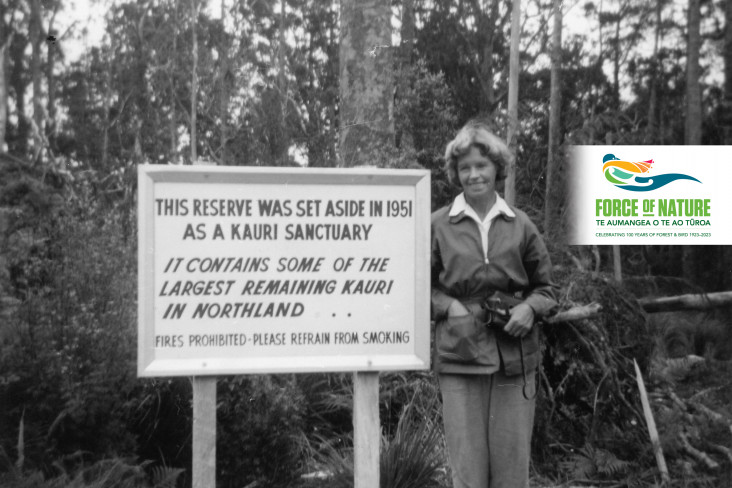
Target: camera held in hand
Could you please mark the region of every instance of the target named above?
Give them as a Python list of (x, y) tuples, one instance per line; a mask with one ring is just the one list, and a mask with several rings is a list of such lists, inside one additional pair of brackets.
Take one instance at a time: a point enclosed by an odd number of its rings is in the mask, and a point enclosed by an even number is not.
[(486, 325), (490, 326), (501, 327), (501, 328), (507, 324), (511, 316), (510, 312), (513, 307), (523, 302), (523, 300), (503, 292), (496, 291), (486, 298), (482, 306), (486, 313)]

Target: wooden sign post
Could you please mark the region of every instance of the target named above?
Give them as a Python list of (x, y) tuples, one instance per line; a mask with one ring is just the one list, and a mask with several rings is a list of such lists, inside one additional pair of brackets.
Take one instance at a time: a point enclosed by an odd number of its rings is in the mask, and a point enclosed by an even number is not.
[(356, 372), (353, 377), (354, 389), (353, 421), (354, 429), (354, 488), (378, 488), (380, 479), (380, 446), (381, 436), (379, 416), (379, 372)]
[(193, 402), (193, 418), (192, 441), (193, 450), (192, 463), (192, 488), (216, 487), (216, 377), (197, 376), (192, 378)]
[(330, 169), (146, 165), (138, 167), (139, 225), (138, 376), (193, 376), (193, 468), (194, 488), (215, 486), (216, 377), (222, 375), (354, 371), (355, 486), (377, 488), (380, 435), (378, 412), (378, 371), (427, 369), (429, 365), (429, 263), (430, 173), (424, 170)]

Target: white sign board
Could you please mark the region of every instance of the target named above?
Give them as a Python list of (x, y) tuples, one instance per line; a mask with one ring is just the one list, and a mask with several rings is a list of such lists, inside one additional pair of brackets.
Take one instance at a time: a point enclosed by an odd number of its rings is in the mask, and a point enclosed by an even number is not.
[(279, 168), (145, 165), (139, 167), (139, 305), (138, 376), (218, 375), (222, 374), (425, 369), (429, 367), (429, 260), (430, 172), (421, 170)]

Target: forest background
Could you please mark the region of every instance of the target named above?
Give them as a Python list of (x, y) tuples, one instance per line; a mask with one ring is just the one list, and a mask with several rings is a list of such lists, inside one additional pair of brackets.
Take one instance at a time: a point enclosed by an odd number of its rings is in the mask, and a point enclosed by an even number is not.
[[(141, 164), (192, 164), (329, 167), (362, 164), (431, 170), (434, 209), (455, 196), (442, 168), (444, 146), (464, 122), (477, 116), (488, 120), (518, 154), (513, 197), (545, 233), (560, 284), (562, 308), (599, 302), (603, 312), (589, 319), (546, 326), (531, 482), (537, 486), (653, 486), (663, 481), (645, 427), (632, 360), (636, 357), (646, 378), (673, 486), (729, 486), (732, 479), (732, 387), (730, 383), (732, 340), (729, 311), (645, 313), (638, 297), (732, 290), (732, 251), (726, 246), (570, 246), (566, 241), (566, 148), (573, 144), (732, 144), (732, 0), (523, 0), (265, 1), (259, 0), (113, 1), (93, 29), (104, 32), (100, 43), (70, 55), (85, 27), (78, 22), (61, 26), (60, 18), (75, 16), (61, 0), (6, 0), (0, 3), (0, 483), (4, 486), (184, 486), (190, 484), (191, 386), (189, 379), (136, 379), (136, 167)], [(349, 486), (352, 384), (349, 374), (221, 377), (218, 392), (218, 484), (222, 486)], [(450, 486), (441, 436), (437, 387), (430, 373), (394, 373), (381, 376), (382, 486)], [(358, 59), (377, 59), (380, 100), (360, 100), (380, 108), (368, 124), (353, 124), (343, 98), (343, 70)], [(514, 4), (521, 9), (518, 49), (518, 103), (512, 108), (509, 41)], [(365, 50), (344, 49), (344, 27), (370, 41)], [(347, 132), (370, 142), (363, 153), (345, 152)]]

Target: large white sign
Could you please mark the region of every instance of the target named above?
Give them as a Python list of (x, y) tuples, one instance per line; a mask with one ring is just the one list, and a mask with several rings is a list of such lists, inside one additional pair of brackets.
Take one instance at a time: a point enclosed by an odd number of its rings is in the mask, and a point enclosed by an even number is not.
[(145, 376), (414, 369), (429, 368), (429, 256), (430, 176), (425, 170), (345, 169), (323, 169), (145, 165), (139, 167), (139, 314), (138, 375)]
[(571, 222), (576, 226), (571, 232), (570, 243), (577, 244), (732, 244), (732, 191), (728, 188), (732, 173), (732, 146), (577, 146), (572, 149), (572, 177)]

